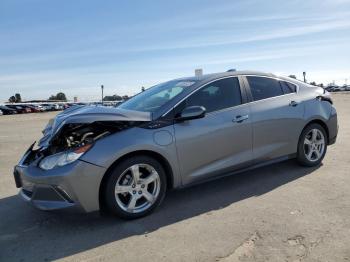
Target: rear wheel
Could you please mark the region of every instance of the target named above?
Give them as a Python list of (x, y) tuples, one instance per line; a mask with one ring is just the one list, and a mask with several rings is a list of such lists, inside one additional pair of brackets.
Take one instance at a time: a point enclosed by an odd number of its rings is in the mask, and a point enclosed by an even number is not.
[(324, 129), (321, 125), (315, 123), (308, 126), (304, 129), (301, 135), (299, 140), (297, 158), (298, 162), (302, 165), (311, 167), (319, 165), (323, 159), (326, 153), (327, 149), (327, 137), (326, 133)]
[(111, 212), (120, 217), (126, 219), (133, 219), (145, 216), (153, 211), (160, 204), (164, 197), (166, 192), (166, 178), (164, 170), (161, 164), (154, 159), (147, 156), (137, 156), (123, 161), (115, 167), (108, 179), (105, 194), (105, 200), (108, 208)]

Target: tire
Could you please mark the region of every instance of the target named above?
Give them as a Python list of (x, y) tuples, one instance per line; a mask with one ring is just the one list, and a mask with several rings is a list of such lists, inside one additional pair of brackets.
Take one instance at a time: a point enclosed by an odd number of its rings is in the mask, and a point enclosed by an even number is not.
[[(305, 127), (300, 136), (298, 144), (297, 160), (300, 165), (310, 167), (318, 166), (322, 161), (326, 153), (328, 141), (326, 132), (322, 126), (316, 123), (309, 125)], [(322, 142), (322, 138), (323, 140), (323, 145)]]
[(147, 156), (140, 155), (125, 160), (118, 164), (112, 171), (107, 181), (104, 194), (104, 200), (109, 211), (113, 214), (123, 219), (136, 219), (150, 214), (154, 209), (160, 205), (166, 194), (167, 182), (165, 172), (161, 164), (156, 160)]

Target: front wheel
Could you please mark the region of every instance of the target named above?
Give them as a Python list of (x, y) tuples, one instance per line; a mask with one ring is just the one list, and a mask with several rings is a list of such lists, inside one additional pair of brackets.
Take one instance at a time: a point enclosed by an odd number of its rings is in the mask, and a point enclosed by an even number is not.
[(311, 167), (319, 165), (323, 159), (326, 153), (327, 149), (327, 137), (326, 133), (324, 129), (321, 125), (315, 123), (308, 126), (304, 129), (300, 137), (298, 147), (297, 157), (297, 161), (302, 165)]
[(116, 215), (125, 219), (133, 219), (145, 216), (152, 212), (160, 204), (164, 197), (166, 192), (166, 178), (164, 170), (161, 164), (154, 159), (147, 156), (137, 156), (123, 161), (116, 166), (108, 179), (105, 194), (105, 201), (109, 210)]

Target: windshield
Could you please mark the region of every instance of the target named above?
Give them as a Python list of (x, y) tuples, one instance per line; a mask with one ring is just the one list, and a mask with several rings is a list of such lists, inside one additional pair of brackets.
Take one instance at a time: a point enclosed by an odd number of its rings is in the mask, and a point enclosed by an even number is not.
[(119, 105), (118, 108), (130, 110), (149, 112), (154, 112), (183, 92), (187, 88), (193, 85), (196, 82), (192, 80), (191, 81), (181, 80), (175, 80), (167, 82), (152, 87), (146, 90), (131, 98), (125, 102)]

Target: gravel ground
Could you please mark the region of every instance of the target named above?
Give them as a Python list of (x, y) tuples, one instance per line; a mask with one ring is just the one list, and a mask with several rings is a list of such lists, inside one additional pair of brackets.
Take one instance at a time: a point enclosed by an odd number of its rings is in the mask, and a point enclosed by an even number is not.
[(86, 214), (75, 214), (64, 212), (45, 212), (36, 210), (24, 203), (17, 194), (12, 174), (12, 169), (26, 148), (40, 136), (40, 132), (46, 123), (55, 113), (32, 114), (0, 117), (0, 261), (49, 261), (53, 260), (72, 261), (275, 261), (350, 261), (350, 94), (333, 94), (337, 109), (340, 128), (337, 143), (329, 148), (322, 166), (315, 168), (303, 168), (290, 161), (265, 167), (182, 190), (170, 192), (161, 207), (152, 215), (142, 219), (126, 222), (110, 216), (100, 217), (98, 213)]

